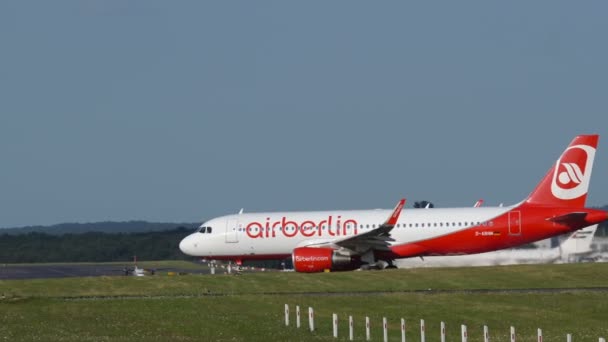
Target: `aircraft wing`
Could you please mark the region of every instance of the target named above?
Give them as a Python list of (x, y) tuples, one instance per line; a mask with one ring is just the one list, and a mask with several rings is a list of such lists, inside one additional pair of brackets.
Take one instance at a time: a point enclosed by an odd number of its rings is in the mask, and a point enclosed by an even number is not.
[(371, 249), (389, 251), (389, 242), (395, 241), (390, 235), (390, 231), (393, 229), (397, 222), (405, 203), (406, 199), (401, 199), (394, 209), (391, 215), (384, 223), (377, 228), (374, 229), (361, 234), (356, 235), (333, 241), (332, 244), (360, 253), (366, 252)]

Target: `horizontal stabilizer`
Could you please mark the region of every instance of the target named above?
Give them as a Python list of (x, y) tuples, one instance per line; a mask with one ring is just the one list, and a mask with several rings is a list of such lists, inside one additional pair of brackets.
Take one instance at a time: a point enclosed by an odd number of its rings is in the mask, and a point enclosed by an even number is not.
[(584, 212), (573, 212), (563, 215), (549, 218), (546, 220), (561, 224), (570, 225), (580, 224), (584, 224), (586, 220), (584, 220), (588, 213)]

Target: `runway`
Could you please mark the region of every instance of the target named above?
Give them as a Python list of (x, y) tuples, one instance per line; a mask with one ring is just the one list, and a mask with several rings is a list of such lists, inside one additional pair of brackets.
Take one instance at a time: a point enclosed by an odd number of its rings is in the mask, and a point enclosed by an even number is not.
[[(125, 264), (126, 265), (90, 264), (60, 264), (56, 265), (50, 264), (48, 265), (0, 265), (0, 280), (33, 279), (63, 278), (66, 277), (84, 277), (107, 276), (125, 276), (124, 268), (132, 266)], [(196, 273), (198, 274), (209, 273), (203, 270), (189, 270), (174, 268), (162, 268), (163, 273), (169, 272), (184, 273)]]
[(228, 297), (256, 295), (265, 296), (290, 296), (313, 297), (332, 297), (355, 296), (374, 296), (385, 295), (408, 294), (440, 295), (445, 294), (463, 294), (467, 295), (484, 294), (542, 294), (590, 292), (596, 292), (603, 293), (608, 292), (608, 287), (574, 287), (572, 288), (531, 288), (509, 289), (451, 289), (405, 290), (383, 291), (346, 291), (324, 292), (266, 292), (244, 293), (216, 292), (212, 292), (183, 295), (133, 295), (101, 296), (97, 295), (93, 296), (76, 296), (56, 297), (54, 298), (73, 301), (100, 300), (114, 300), (119, 299), (123, 300), (136, 299), (157, 299), (180, 298)]

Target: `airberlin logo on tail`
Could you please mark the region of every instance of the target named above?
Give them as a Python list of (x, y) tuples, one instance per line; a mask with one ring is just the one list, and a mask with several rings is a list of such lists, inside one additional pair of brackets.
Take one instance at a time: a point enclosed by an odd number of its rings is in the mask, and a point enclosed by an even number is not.
[(566, 171), (559, 173), (558, 177), (559, 183), (566, 185), (573, 184), (580, 184), (582, 181), (584, 176), (580, 168), (577, 164), (573, 163), (562, 163), (562, 165), (566, 170)]
[(587, 194), (595, 152), (595, 148), (585, 145), (576, 145), (568, 148), (563, 154), (556, 164), (551, 187), (551, 191), (554, 196), (559, 199), (566, 200), (574, 199)]

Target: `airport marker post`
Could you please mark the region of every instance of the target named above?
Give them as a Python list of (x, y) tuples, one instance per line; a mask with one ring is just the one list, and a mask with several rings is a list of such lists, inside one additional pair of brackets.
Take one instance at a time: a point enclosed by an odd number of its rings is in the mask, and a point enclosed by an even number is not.
[(300, 328), (301, 323), (300, 316), (300, 308), (298, 304), (296, 307), (296, 327), (299, 328)]
[(606, 342), (605, 338), (601, 337), (599, 338), (599, 342)]
[(571, 334), (567, 334), (567, 342), (572, 342), (572, 338)]
[(537, 331), (537, 342), (541, 342), (543, 341), (542, 330), (543, 329), (538, 328)]
[(421, 342), (425, 342), (425, 324), (424, 319), (421, 319), (420, 322), (420, 340)]
[(401, 318), (401, 335), (402, 339), (401, 340), (402, 342), (406, 342), (406, 328), (405, 319)]
[(332, 316), (333, 326), (333, 337), (336, 338), (338, 337), (338, 318), (337, 314), (334, 313)]
[(285, 325), (288, 326), (289, 326), (289, 308), (288, 304), (285, 304)]
[(445, 323), (442, 321), (440, 325), (441, 332), (440, 333), (440, 340), (441, 342), (445, 342), (445, 335), (446, 331), (445, 327)]
[(510, 328), (510, 340), (511, 342), (515, 342), (516, 341), (515, 334), (515, 329), (512, 325)]
[(349, 339), (351, 342), (354, 338), (353, 323), (353, 317), (351, 316), (349, 316)]
[(314, 330), (314, 312), (312, 307), (309, 307), (308, 311), (309, 321), (309, 327), (311, 332), (315, 331)]
[(383, 317), (383, 340), (384, 342), (388, 342), (388, 332), (387, 321), (386, 317)]
[(365, 319), (366, 337), (366, 338), (367, 341), (371, 340), (370, 327), (370, 321), (369, 317), (366, 316)]
[(461, 338), (462, 342), (467, 342), (468, 340), (467, 326), (465, 325), (461, 325)]
[(484, 342), (489, 342), (489, 331), (488, 326), (484, 325), (483, 329), (484, 331)]

